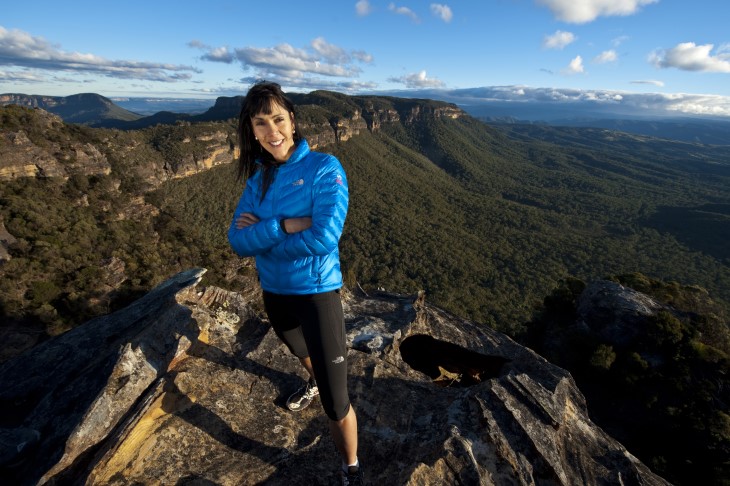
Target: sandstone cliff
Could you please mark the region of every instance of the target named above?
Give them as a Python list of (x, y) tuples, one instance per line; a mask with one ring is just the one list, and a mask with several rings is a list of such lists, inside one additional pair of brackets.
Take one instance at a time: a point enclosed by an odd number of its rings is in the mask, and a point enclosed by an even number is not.
[(116, 178), (137, 178), (149, 189), (156, 187), (166, 180), (188, 176), (218, 165), (232, 163), (234, 156), (232, 129), (224, 124), (178, 125), (136, 132), (124, 132), (102, 129), (79, 129), (67, 124), (58, 116), (40, 109), (19, 111), (17, 107), (0, 107), (0, 112), (14, 121), (6, 124), (0, 132), (0, 180), (10, 180), (25, 177), (50, 177), (66, 179), (75, 175), (88, 176), (111, 175)]
[[(32, 141), (23, 127), (16, 130), (3, 130), (0, 134), (0, 180), (7, 180), (22, 177), (58, 177), (67, 178), (72, 174), (89, 175), (108, 175), (111, 171), (111, 166), (106, 157), (94, 145), (80, 141), (70, 140), (44, 140), (43, 144)], [(50, 132), (61, 130), (64, 125), (63, 119), (42, 110), (37, 110), (37, 116), (33, 117), (39, 129)]]
[[(237, 157), (235, 128), (230, 119), (236, 119), (242, 97), (221, 98), (208, 113), (195, 117), (185, 115), (185, 119), (168, 125), (156, 124), (143, 130), (123, 132), (105, 129), (86, 129), (86, 133), (79, 133), (60, 116), (47, 112), (40, 107), (50, 107), (59, 101), (51, 98), (42, 104), (35, 98), (34, 109), (19, 114), (14, 103), (21, 104), (22, 99), (7, 95), (0, 99), (0, 109), (19, 122), (4, 127), (0, 133), (0, 180), (10, 180), (23, 177), (56, 177), (67, 179), (74, 175), (88, 176), (118, 174), (135, 175), (143, 184), (142, 190), (154, 189), (166, 180), (189, 176), (218, 165), (231, 163)], [(374, 97), (346, 97), (347, 103), (331, 106), (314, 105), (308, 95), (301, 95), (298, 123), (313, 150), (321, 150), (336, 143), (344, 142), (366, 130), (377, 131), (386, 123), (412, 124), (434, 118), (458, 118), (465, 113), (454, 105), (426, 100), (402, 100)], [(145, 126), (141, 119), (128, 126), (139, 128)], [(30, 133), (29, 125), (39, 133)]]
[[(204, 270), (189, 270), (174, 277), (125, 309), (94, 320), (42, 344), (0, 367), (0, 405), (4, 411), (0, 432), (2, 476), (16, 484), (202, 484), (213, 485), (270, 484), (332, 484), (338, 459), (318, 403), (298, 415), (282, 407), (286, 395), (301, 382), (298, 361), (287, 353), (260, 314), (257, 294), (251, 289), (243, 296), (215, 288), (195, 288)], [(359, 416), (360, 452), (370, 484), (599, 485), (668, 485), (589, 419), (585, 401), (570, 375), (502, 334), (458, 318), (430, 305), (422, 296), (383, 294), (369, 296), (345, 293), (351, 396)]]

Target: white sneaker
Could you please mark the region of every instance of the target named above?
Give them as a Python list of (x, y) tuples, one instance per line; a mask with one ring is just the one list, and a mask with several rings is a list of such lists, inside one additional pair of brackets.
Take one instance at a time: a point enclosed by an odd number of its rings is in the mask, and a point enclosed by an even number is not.
[(306, 408), (319, 393), (316, 381), (312, 380), (301, 387), (287, 399), (286, 405), (289, 410), (294, 411), (300, 411)]

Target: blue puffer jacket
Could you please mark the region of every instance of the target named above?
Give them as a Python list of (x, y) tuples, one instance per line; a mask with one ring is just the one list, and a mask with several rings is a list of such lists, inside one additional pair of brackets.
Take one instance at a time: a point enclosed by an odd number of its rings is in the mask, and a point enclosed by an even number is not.
[[(248, 181), (236, 209), (228, 234), (229, 241), (234, 251), (241, 256), (255, 256), (257, 268), (262, 289), (276, 294), (308, 294), (326, 292), (340, 288), (342, 284), (338, 245), (348, 209), (348, 187), (345, 173), (338, 159), (332, 155), (311, 151), (306, 140), (301, 140), (287, 162), (278, 166), (272, 183), (262, 202), (261, 195), (262, 170), (258, 170)], [(287, 235), (280, 226), (280, 219), (306, 216), (312, 217), (312, 226), (304, 231)], [(245, 211), (256, 215), (260, 222), (242, 229), (235, 229), (235, 219)]]

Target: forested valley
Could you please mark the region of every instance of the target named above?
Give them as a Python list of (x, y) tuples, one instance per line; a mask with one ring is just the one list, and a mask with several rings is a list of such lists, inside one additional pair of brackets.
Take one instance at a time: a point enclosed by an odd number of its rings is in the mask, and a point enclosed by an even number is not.
[[(406, 293), (424, 290), (429, 301), (453, 313), (504, 332), (573, 372), (590, 405), (598, 402), (596, 422), (617, 435), (641, 460), (676, 484), (692, 484), (688, 479), (701, 477), (727, 485), (726, 456), (730, 431), (725, 380), (729, 353), (727, 320), (730, 294), (730, 145), (712, 146), (656, 139), (600, 129), (510, 125), (496, 128), (467, 116), (432, 118), (410, 123), (383, 123), (378, 131), (362, 130), (348, 140), (320, 148), (336, 155), (345, 167), (350, 187), (350, 209), (340, 247), (346, 286)], [(228, 247), (226, 233), (234, 206), (244, 186), (235, 179), (235, 164), (226, 164), (156, 185), (148, 184), (139, 168), (151, 163), (174, 165), (175, 159), (194, 147), (196, 124), (161, 126), (128, 132), (69, 125), (47, 130), (32, 111), (6, 108), (2, 111), (2, 131), (23, 129), (35, 144), (76, 140), (96, 146), (111, 161), (111, 173), (60, 178), (19, 177), (0, 184), (0, 218), (14, 241), (8, 248), (10, 258), (1, 263), (0, 311), (5, 339), (1, 359), (93, 318), (124, 306), (176, 272), (191, 267), (208, 268), (203, 284), (235, 290), (254, 281), (252, 262), (237, 258)], [(670, 366), (655, 368), (633, 356), (643, 350), (612, 350), (589, 340), (574, 340), (567, 330), (577, 292), (589, 281), (605, 277), (656, 295), (664, 302), (678, 305), (689, 317), (658, 322), (648, 345), (665, 352)], [(636, 435), (606, 407), (606, 390), (615, 391), (611, 404), (637, 419), (654, 415), (650, 430), (655, 432), (674, 420), (673, 433), (691, 433), (694, 441), (686, 444), (669, 432), (649, 441)], [(214, 129), (233, 134), (234, 121), (218, 122)], [(122, 282), (109, 282), (114, 266), (123, 268)], [(699, 445), (710, 451), (702, 463)]]

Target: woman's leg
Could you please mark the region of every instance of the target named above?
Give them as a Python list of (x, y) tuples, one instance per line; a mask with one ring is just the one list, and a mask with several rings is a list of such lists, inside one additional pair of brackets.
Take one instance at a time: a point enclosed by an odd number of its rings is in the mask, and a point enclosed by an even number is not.
[(315, 379), (314, 371), (312, 367), (311, 360), (309, 356), (305, 357), (307, 358), (299, 358), (300, 362), (305, 369), (309, 375), (310, 379), (310, 381)]
[[(322, 294), (315, 294), (310, 297), (311, 304), (306, 312), (302, 312), (302, 328), (311, 360), (310, 362), (319, 388), (321, 402), (329, 420), (330, 433), (346, 465), (354, 464), (357, 460), (357, 450), (358, 440), (356, 415), (348, 396), (347, 350), (343, 311), (340, 293), (335, 291)], [(308, 364), (303, 360), (305, 368)]]
[(330, 420), (329, 424), (332, 437), (346, 465), (353, 465), (357, 460), (357, 449), (358, 445), (357, 422), (356, 415), (353, 407), (351, 406), (346, 416), (340, 420)]

